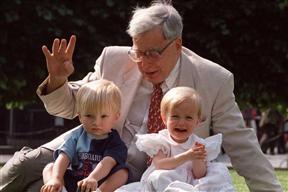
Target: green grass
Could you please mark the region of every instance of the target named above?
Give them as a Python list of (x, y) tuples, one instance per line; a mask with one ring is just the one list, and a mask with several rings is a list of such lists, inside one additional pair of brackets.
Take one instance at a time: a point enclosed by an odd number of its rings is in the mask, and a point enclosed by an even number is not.
[[(249, 190), (247, 186), (243, 177), (239, 176), (235, 170), (231, 169), (229, 169), (230, 175), (231, 173), (233, 183), (235, 188), (237, 192), (248, 192)], [(277, 177), (280, 182), (283, 189), (283, 191), (287, 191), (288, 192), (288, 170), (276, 170), (276, 173)], [(3, 164), (1, 165), (0, 163), (0, 169), (3, 165)]]
[[(235, 188), (237, 192), (247, 192), (249, 191), (247, 186), (243, 177), (239, 176), (235, 170), (231, 169), (229, 169), (230, 173), (231, 174), (233, 183)], [(288, 191), (288, 170), (276, 170), (276, 174), (278, 179), (280, 182), (283, 189), (283, 191)]]

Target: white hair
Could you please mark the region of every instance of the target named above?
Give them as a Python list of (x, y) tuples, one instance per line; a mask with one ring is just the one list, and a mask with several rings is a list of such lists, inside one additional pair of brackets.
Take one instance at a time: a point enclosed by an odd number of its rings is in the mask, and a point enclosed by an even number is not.
[(148, 31), (152, 29), (157, 26), (162, 25), (162, 28), (165, 39), (172, 39), (178, 37), (182, 37), (182, 33), (183, 27), (182, 19), (179, 13), (178, 12), (170, 3), (166, 2), (154, 2), (150, 7), (144, 8), (136, 7), (133, 13), (134, 13), (129, 23), (128, 27), (127, 32), (132, 38), (140, 34)]

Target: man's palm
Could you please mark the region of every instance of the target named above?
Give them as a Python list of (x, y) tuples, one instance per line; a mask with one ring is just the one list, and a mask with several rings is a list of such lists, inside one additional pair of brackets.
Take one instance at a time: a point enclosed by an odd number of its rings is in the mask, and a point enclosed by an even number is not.
[(42, 46), (42, 50), (45, 56), (46, 60), (47, 67), (50, 77), (59, 78), (66, 78), (70, 76), (73, 73), (74, 69), (73, 63), (72, 59), (76, 41), (76, 36), (72, 35), (69, 41), (68, 45), (67, 46), (67, 41), (64, 39), (60, 40), (56, 38), (53, 43), (52, 48), (52, 52), (50, 52), (46, 46)]

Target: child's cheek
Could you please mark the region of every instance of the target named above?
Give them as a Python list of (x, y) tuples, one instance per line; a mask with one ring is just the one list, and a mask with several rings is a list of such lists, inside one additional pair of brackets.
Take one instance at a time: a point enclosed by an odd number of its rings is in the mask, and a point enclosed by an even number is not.
[(173, 127), (177, 125), (177, 121), (173, 120), (171, 120), (167, 123), (169, 123), (170, 127)]

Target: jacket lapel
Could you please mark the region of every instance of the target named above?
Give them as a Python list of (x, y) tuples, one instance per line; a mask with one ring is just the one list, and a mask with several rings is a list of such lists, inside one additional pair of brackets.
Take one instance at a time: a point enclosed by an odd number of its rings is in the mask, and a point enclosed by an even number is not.
[(193, 77), (195, 77), (195, 74), (194, 74), (196, 70), (195, 69), (193, 70), (195, 67), (191, 61), (191, 58), (187, 58), (189, 57), (182, 51), (180, 59), (180, 64), (179, 81), (179, 86), (186, 86), (190, 87), (195, 88), (195, 81)]
[(122, 93), (122, 100), (121, 115), (119, 120), (116, 126), (116, 127), (121, 137), (122, 135), (122, 131), (124, 124), (125, 120), (127, 116), (132, 103), (133, 103), (134, 97), (139, 86), (141, 82), (142, 76), (138, 69), (137, 64), (133, 63), (131, 64), (124, 73), (122, 77), (122, 82), (120, 83), (120, 87), (119, 87)]

